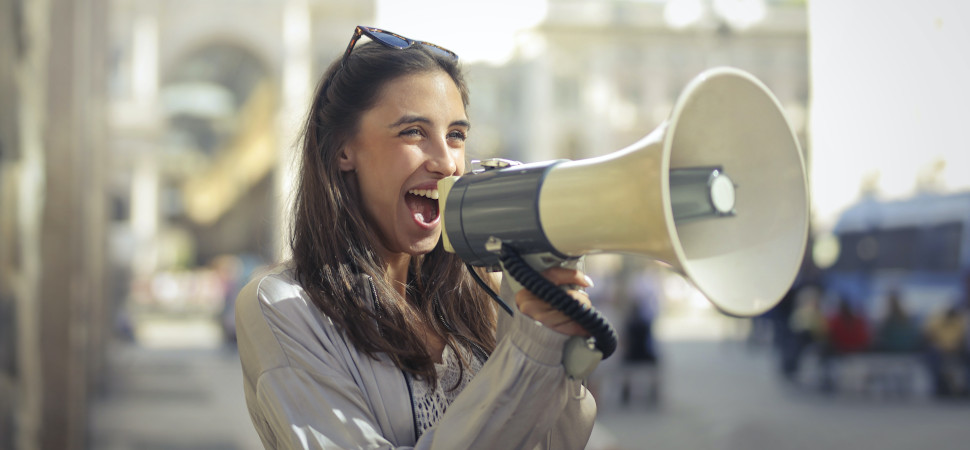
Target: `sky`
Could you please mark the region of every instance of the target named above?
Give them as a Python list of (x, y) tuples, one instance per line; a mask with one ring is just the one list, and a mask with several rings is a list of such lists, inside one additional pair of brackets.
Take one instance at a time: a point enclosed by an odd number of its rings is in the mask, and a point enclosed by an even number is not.
[(917, 179), (935, 170), (942, 188), (950, 191), (970, 189), (970, 142), (967, 131), (970, 125), (970, 3), (962, 0), (932, 0), (906, 1), (856, 0), (850, 1), (809, 1), (811, 75), (812, 91), (810, 126), (813, 208), (823, 224), (832, 220), (838, 212), (857, 199), (861, 186), (866, 183), (873, 184), (881, 198), (909, 197), (915, 192)]
[(494, 0), (490, 1), (462, 0), (411, 0), (407, 1), (377, 0), (377, 26), (390, 30), (413, 39), (439, 43), (458, 54), (465, 61), (499, 64), (510, 58), (519, 32), (537, 25), (546, 14), (546, 0)]

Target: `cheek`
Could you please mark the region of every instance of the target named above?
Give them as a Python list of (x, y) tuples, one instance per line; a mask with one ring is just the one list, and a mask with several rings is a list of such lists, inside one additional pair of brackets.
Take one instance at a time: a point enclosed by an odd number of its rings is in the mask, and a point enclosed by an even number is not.
[(365, 175), (367, 180), (361, 182), (362, 189), (366, 189), (366, 194), (371, 203), (377, 203), (373, 206), (388, 207), (394, 205), (400, 195), (405, 182), (409, 175), (407, 161), (399, 160), (387, 160), (383, 161), (379, 164), (372, 165)]
[(458, 175), (464, 175), (466, 166), (467, 166), (466, 157), (464, 150), (461, 150), (457, 152), (455, 157)]
[(381, 201), (381, 193), (387, 189), (382, 185), (386, 177), (376, 167), (366, 165), (357, 168), (356, 176), (362, 202), (369, 208)]
[(391, 185), (391, 178), (386, 174), (377, 174), (377, 176), (370, 179), (365, 188), (365, 197), (372, 207), (382, 208), (386, 208), (392, 204), (397, 195), (397, 189)]

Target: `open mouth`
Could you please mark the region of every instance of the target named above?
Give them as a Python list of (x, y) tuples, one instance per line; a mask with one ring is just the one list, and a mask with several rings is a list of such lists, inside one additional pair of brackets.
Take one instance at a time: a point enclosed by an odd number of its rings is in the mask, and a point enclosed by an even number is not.
[(435, 189), (414, 189), (409, 191), (405, 196), (405, 201), (412, 215), (417, 222), (425, 224), (433, 224), (439, 215), (438, 202), (439, 192)]

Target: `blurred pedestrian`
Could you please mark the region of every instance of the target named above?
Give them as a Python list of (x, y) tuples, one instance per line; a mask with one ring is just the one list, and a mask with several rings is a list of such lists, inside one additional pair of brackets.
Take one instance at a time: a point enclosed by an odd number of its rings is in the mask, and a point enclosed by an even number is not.
[(828, 318), (826, 324), (826, 341), (822, 355), (822, 389), (828, 391), (834, 389), (835, 385), (832, 376), (832, 365), (839, 358), (846, 355), (865, 351), (869, 349), (871, 337), (868, 322), (862, 315), (856, 312), (848, 299), (842, 296), (839, 300), (836, 313)]
[(906, 353), (918, 351), (922, 343), (922, 339), (917, 321), (906, 311), (899, 291), (891, 291), (887, 298), (887, 312), (885, 316), (876, 326), (873, 346), (876, 351), (895, 353)]
[(223, 333), (223, 342), (232, 347), (236, 346), (235, 313), (235, 301), (241, 288), (246, 282), (243, 263), (239, 256), (231, 254), (224, 254), (214, 258), (210, 264), (218, 280), (222, 303), (219, 315), (219, 320)]
[(865, 317), (858, 313), (847, 299), (843, 298), (839, 302), (837, 312), (828, 319), (826, 324), (827, 336), (827, 345), (832, 352), (839, 354), (845, 354), (863, 351), (869, 349), (871, 336), (868, 322)]
[(659, 374), (657, 370), (659, 356), (653, 332), (653, 326), (657, 313), (661, 294), (656, 273), (652, 271), (641, 271), (633, 275), (628, 292), (630, 302), (621, 337), (623, 339), (622, 354), (621, 405), (628, 405), (634, 392), (639, 391), (645, 386), (648, 401), (657, 402), (659, 395)]
[(932, 378), (934, 395), (943, 397), (957, 394), (961, 388), (959, 384), (963, 381), (958, 379), (956, 374), (967, 369), (964, 365), (966, 349), (965, 345), (967, 337), (967, 316), (966, 312), (959, 303), (955, 303), (940, 313), (932, 315), (927, 321), (924, 330), (927, 345), (925, 359)]
[(799, 371), (802, 358), (805, 351), (813, 347), (818, 348), (826, 342), (827, 328), (826, 319), (821, 307), (821, 291), (817, 286), (809, 285), (799, 289), (794, 299), (796, 306), (789, 320), (790, 337), (783, 347), (782, 352), (782, 374), (789, 379), (794, 379)]

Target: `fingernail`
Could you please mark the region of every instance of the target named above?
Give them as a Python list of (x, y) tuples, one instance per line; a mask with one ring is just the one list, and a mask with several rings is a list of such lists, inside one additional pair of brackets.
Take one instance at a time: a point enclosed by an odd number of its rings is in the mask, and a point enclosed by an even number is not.
[(588, 276), (584, 275), (584, 278), (587, 285), (586, 287), (589, 288), (591, 288), (595, 286), (595, 285), (592, 279)]

